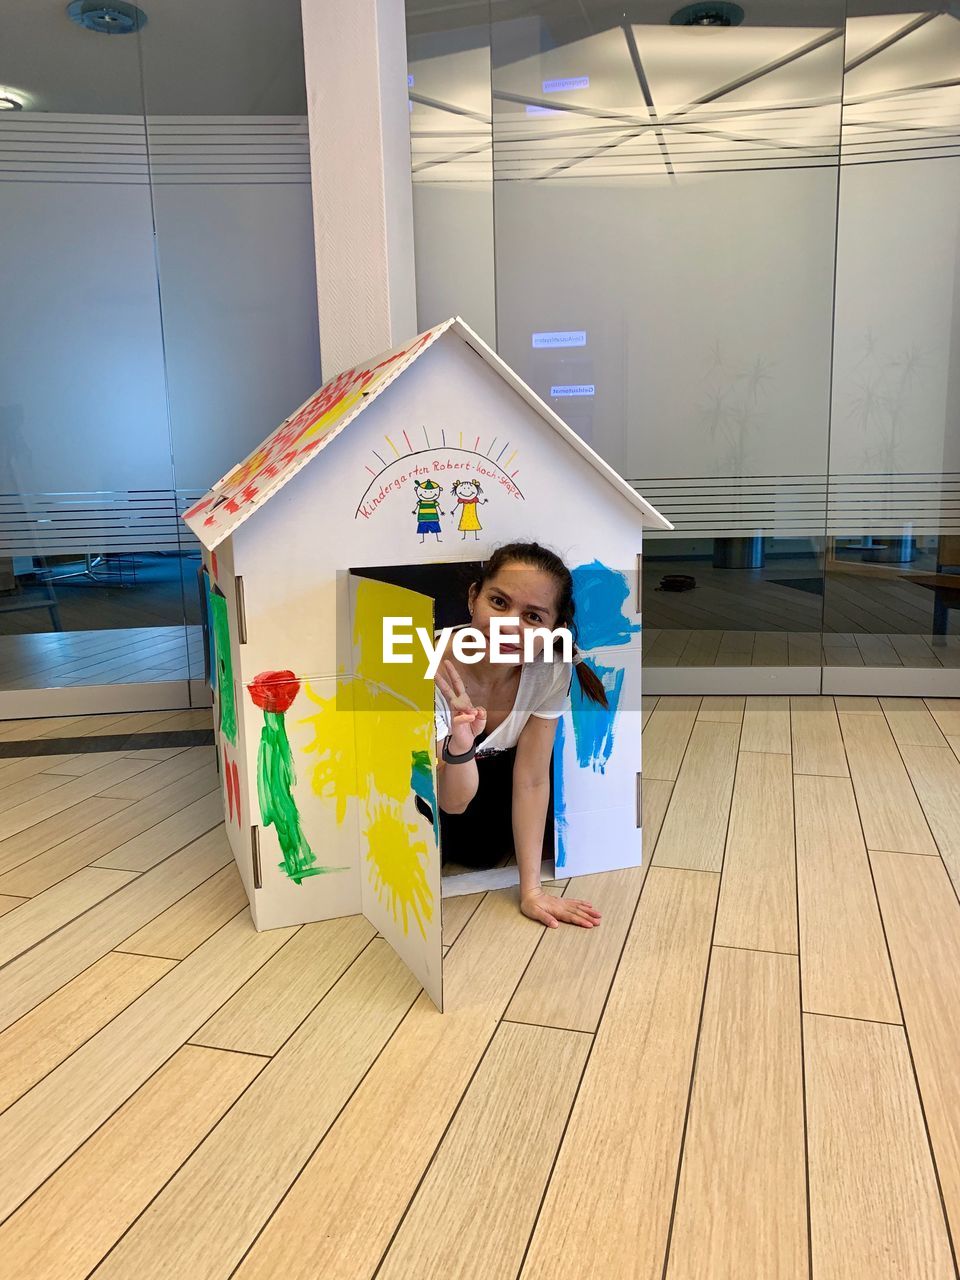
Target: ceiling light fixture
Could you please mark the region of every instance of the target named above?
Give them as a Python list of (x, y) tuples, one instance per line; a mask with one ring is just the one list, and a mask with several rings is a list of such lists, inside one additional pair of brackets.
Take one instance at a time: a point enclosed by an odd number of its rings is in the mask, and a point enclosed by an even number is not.
[(23, 100), (7, 91), (0, 91), (0, 111), (19, 111), (23, 110), (24, 104)]
[(135, 6), (122, 0), (116, 0), (112, 3), (102, 3), (98, 0), (71, 0), (67, 7), (67, 13), (71, 20), (87, 29), (98, 33), (112, 35), (133, 33), (145, 26), (147, 20), (144, 12)]
[(673, 14), (670, 19), (670, 25), (677, 25), (709, 27), (727, 27), (740, 25), (744, 18), (744, 11), (739, 5), (721, 0), (703, 0), (703, 2), (687, 5)]

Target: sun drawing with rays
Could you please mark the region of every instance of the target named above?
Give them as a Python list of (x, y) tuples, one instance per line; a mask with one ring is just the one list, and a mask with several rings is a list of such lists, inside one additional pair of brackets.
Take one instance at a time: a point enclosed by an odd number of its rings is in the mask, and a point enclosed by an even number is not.
[(433, 918), (433, 894), (426, 877), (425, 866), (428, 850), (422, 839), (416, 839), (417, 825), (406, 822), (398, 805), (378, 801), (366, 830), (367, 848), (366, 856), (370, 880), (384, 905), (389, 908), (394, 920), (402, 923), (404, 934), (409, 932), (410, 915), (414, 918), (422, 936), (426, 937), (426, 923)]

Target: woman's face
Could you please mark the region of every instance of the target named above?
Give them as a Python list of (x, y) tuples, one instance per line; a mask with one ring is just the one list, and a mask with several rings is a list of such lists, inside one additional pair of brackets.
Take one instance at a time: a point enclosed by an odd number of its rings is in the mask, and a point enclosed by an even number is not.
[[(519, 618), (519, 626), (504, 627), (501, 633), (500, 650), (505, 654), (516, 654), (523, 660), (523, 634), (536, 628), (552, 629), (558, 625), (558, 585), (551, 575), (518, 562), (509, 562), (479, 588), (471, 588), (469, 599), (473, 609), (471, 625), (488, 637), (491, 617)], [(534, 652), (538, 654), (543, 650), (543, 638), (534, 638)]]

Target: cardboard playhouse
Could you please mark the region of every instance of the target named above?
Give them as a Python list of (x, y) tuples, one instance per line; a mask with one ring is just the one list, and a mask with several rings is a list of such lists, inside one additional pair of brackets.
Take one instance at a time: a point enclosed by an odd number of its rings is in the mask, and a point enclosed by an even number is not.
[[(333, 378), (183, 516), (202, 544), (210, 678), (226, 828), (258, 930), (361, 913), (381, 932), (442, 1009), (441, 868), (432, 682), (423, 678), (423, 663), (385, 664), (382, 643), (383, 617), (402, 617), (433, 631), (435, 599), (397, 578), (484, 560), (504, 542), (536, 540), (559, 552), (573, 572), (579, 647), (604, 682), (610, 708), (582, 700), (574, 678), (569, 709), (558, 723), (553, 776), (555, 874), (578, 875), (640, 864), (641, 640), (640, 567), (642, 530), (672, 526), (553, 413), (460, 319), (453, 318), (394, 350)], [(474, 876), (444, 877), (444, 892), (468, 892)]]

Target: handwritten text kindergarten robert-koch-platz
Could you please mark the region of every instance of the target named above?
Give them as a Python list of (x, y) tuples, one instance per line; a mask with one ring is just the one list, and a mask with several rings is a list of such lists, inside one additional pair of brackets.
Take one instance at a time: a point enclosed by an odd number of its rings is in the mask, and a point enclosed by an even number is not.
[[(458, 473), (461, 478), (483, 479), (497, 483), (514, 498), (522, 499), (522, 495), (510, 478), (495, 467), (472, 458), (460, 461), (434, 459), (429, 463), (418, 464), (380, 486), (378, 492), (368, 497), (358, 509), (358, 514), (369, 519), (380, 504), (392, 495), (402, 490), (409, 481), (434, 478), (443, 473), (451, 472)], [(458, 477), (451, 475), (450, 480)]]

